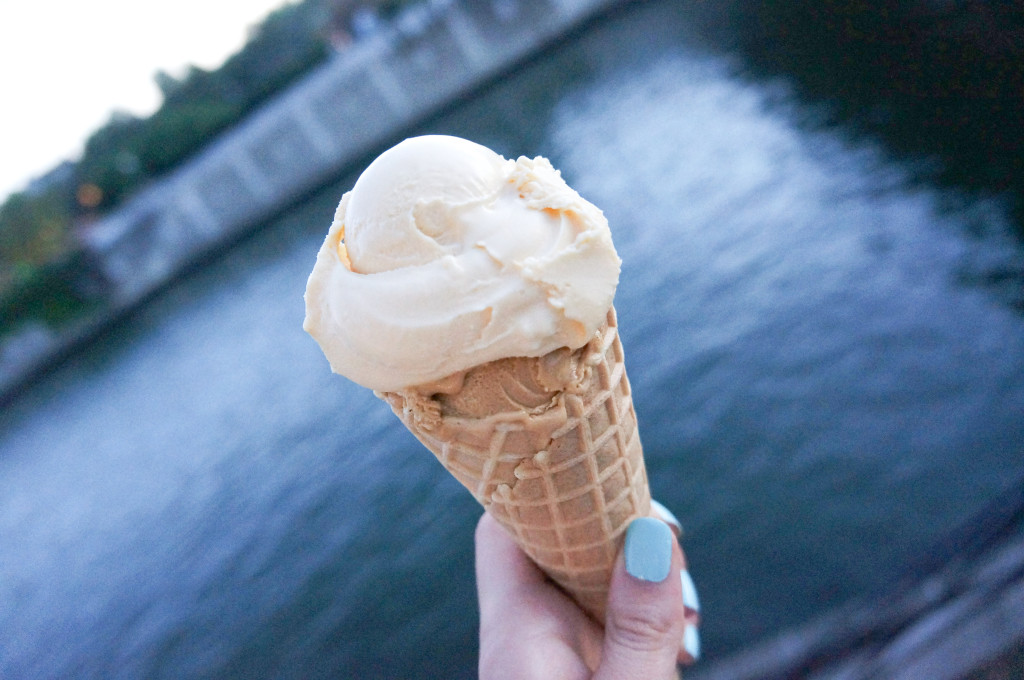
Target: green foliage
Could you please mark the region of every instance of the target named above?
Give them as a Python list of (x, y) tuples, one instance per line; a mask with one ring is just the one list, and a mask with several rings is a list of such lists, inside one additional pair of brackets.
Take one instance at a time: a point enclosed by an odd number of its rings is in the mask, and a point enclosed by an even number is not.
[(70, 202), (62, 190), (52, 189), (35, 195), (24, 192), (13, 194), (0, 208), (0, 261), (11, 264), (20, 263), (33, 266), (37, 266), (53, 259), (65, 251), (70, 238), (71, 217)]
[(139, 138), (138, 160), (146, 175), (157, 175), (172, 168), (185, 157), (195, 152), (212, 136), (237, 119), (239, 114), (238, 108), (227, 102), (214, 100), (190, 102), (174, 107), (162, 107), (149, 121)]
[(23, 192), (10, 196), (0, 208), (0, 336), (31, 318), (56, 323), (66, 319), (82, 306), (82, 301), (74, 292), (65, 270), (66, 265), (73, 262), (72, 214), (67, 186), (58, 185), (40, 193)]
[(214, 136), (241, 119), (259, 103), (277, 92), (324, 59), (328, 52), (324, 28), (326, 21), (321, 1), (308, 0), (303, 3), (288, 5), (272, 13), (252, 33), (244, 48), (230, 58), (215, 72), (193, 67), (180, 79), (160, 71), (154, 77), (165, 98), (161, 107), (147, 119), (138, 119), (126, 114), (117, 114), (90, 137), (78, 167), (79, 184), (95, 184), (102, 191), (101, 210), (113, 207), (148, 179), (161, 175), (197, 151)]
[(321, 2), (309, 2), (288, 5), (270, 14), (251, 34), (244, 49), (227, 59), (218, 72), (222, 86), (234, 86), (244, 99), (243, 103), (248, 106), (256, 104), (326, 57), (328, 50), (325, 35), (327, 17)]
[(102, 200), (98, 207), (106, 207), (117, 203), (137, 185), (139, 178), (138, 168), (139, 138), (145, 126), (145, 121), (126, 113), (117, 112), (113, 115), (108, 123), (90, 136), (86, 143), (84, 153), (76, 168), (77, 184), (92, 183), (102, 190)]
[[(341, 25), (357, 4), (354, 0), (304, 0), (281, 7), (252, 30), (245, 46), (214, 72), (192, 67), (180, 78), (161, 71), (153, 76), (164, 97), (161, 107), (147, 119), (118, 111), (88, 138), (81, 158), (69, 176), (39, 189), (10, 196), (0, 207), (0, 335), (30, 318), (59, 324), (96, 302), (77, 292), (76, 282), (87, 268), (73, 236), (73, 224), (116, 206), (147, 182), (167, 172), (200, 149), (215, 136), (246, 116), (251, 110), (326, 58), (330, 51), (328, 36), (332, 28)], [(379, 0), (373, 3), (385, 18), (398, 12), (410, 0)]]
[(38, 266), (23, 264), (19, 267), (17, 279), (9, 285), (0, 287), (0, 337), (13, 331), (28, 321), (41, 322), (50, 326), (58, 326), (80, 316), (92, 308), (97, 302), (80, 293), (76, 286), (77, 277), (82, 268), (81, 253), (69, 253), (61, 259)]

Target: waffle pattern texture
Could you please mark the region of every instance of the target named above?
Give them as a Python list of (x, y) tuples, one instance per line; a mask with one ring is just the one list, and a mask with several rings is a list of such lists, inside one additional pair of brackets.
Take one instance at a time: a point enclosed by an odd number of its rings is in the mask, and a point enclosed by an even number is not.
[[(606, 323), (585, 347), (575, 351), (559, 350), (544, 357), (505, 359), (475, 368), (460, 376), (455, 391), (442, 395), (425, 390), (379, 393), (406, 426), (510, 533), (529, 556), (594, 618), (603, 622), (611, 574), (628, 525), (634, 518), (651, 515), (649, 488), (615, 313), (611, 308)], [(465, 410), (446, 406), (483, 381), (496, 385), (518, 405), (466, 416)], [(568, 376), (560, 385), (530, 377), (538, 374)], [(480, 401), (467, 395), (471, 405)]]

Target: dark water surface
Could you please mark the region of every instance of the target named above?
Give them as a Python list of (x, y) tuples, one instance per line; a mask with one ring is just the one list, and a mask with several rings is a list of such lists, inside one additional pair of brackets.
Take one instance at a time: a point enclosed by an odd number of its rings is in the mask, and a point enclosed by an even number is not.
[[(624, 266), (617, 304), (655, 497), (677, 512), (687, 529), (686, 547), (705, 607), (705, 653), (712, 660), (854, 598), (877, 593), (909, 571), (932, 544), (1024, 475), (1024, 316), (987, 280), (1022, 257), (1000, 204), (929, 187), (866, 143), (798, 125), (802, 108), (779, 82), (753, 84), (734, 76), (731, 61), (688, 48), (687, 29), (675, 3), (661, 1), (623, 12), (416, 131), (466, 135), (507, 155), (546, 154), (580, 192), (607, 212)], [(28, 391), (0, 416), (0, 678), (474, 677), (477, 650), (471, 534), (480, 509), (371, 393), (331, 374), (315, 343), (301, 331), (303, 286), (336, 203), (352, 175), (312, 197), (210, 266), (178, 284)]]

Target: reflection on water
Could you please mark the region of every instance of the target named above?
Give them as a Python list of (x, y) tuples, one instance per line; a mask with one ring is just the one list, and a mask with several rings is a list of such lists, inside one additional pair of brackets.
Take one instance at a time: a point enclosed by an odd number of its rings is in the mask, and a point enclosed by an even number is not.
[[(467, 135), (507, 153), (546, 153), (584, 195), (606, 210), (625, 266), (617, 302), (655, 496), (679, 513), (706, 613), (705, 648), (710, 659), (891, 582), (939, 537), (1024, 473), (1020, 442), (1024, 440), (1024, 319), (976, 274), (1016, 256), (998, 205), (968, 202), (913, 183), (875, 150), (792, 125), (785, 87), (741, 84), (723, 61), (681, 48), (682, 22), (668, 2), (648, 3), (611, 21), (422, 130)], [(0, 415), (0, 675), (7, 677), (475, 677), (475, 622), (471, 541), (478, 508), (370, 393), (331, 375), (318, 348), (301, 330), (304, 279), (348, 176), (209, 268), (176, 286)], [(580, 76), (557, 78), (567, 64)]]
[[(902, 173), (869, 148), (850, 146), (834, 136), (797, 130), (788, 123), (775, 91), (744, 86), (729, 78), (723, 62), (669, 53), (640, 75), (626, 72), (566, 98), (554, 119), (552, 144), (558, 163), (581, 191), (607, 210), (625, 266), (617, 300), (654, 487), (687, 518), (691, 556), (716, 606), (729, 617), (708, 616), (708, 634), (734, 645), (794, 622), (819, 607), (886, 587), (919, 551), (978, 506), (978, 501), (1021, 477), (1022, 318), (989, 291), (962, 286), (960, 272), (1000, 257), (989, 250), (1013, 247), (997, 239), (983, 242), (964, 238), (965, 222), (1001, 223), (997, 205), (974, 204), (952, 213), (942, 207), (951, 197), (907, 185)], [(738, 622), (735, 611), (761, 612), (760, 618)]]

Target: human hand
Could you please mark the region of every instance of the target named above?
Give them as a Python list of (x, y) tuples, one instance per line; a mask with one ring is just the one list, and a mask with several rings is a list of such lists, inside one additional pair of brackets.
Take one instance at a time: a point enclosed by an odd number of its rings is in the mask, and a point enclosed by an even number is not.
[(604, 628), (589, 617), (531, 561), (495, 519), (485, 512), (476, 529), (476, 568), (480, 615), (480, 680), (559, 678), (570, 680), (652, 680), (676, 678), (676, 662), (689, 663), (699, 656), (699, 640), (696, 629), (698, 604), (679, 544), (666, 523), (648, 517), (636, 520), (627, 528), (626, 545), (613, 573)]

